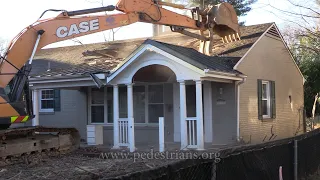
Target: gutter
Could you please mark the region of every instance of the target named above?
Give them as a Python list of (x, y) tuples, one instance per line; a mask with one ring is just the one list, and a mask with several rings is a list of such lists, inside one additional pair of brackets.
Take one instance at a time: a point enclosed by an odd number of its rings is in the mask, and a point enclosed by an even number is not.
[(206, 75), (213, 77), (221, 78), (225, 79), (229, 79), (239, 81), (241, 81), (248, 76), (241, 74), (228, 73), (226, 72), (216, 71), (208, 69), (204, 69), (205, 76)]
[[(52, 83), (67, 82), (84, 81), (88, 81), (92, 80), (96, 86), (100, 89), (100, 88), (105, 86), (107, 84), (102, 80), (106, 79), (106, 74), (102, 73), (95, 74), (93, 73), (86, 73), (81, 75), (65, 76), (48, 76), (32, 78), (29, 78), (29, 82), (32, 84)], [(89, 74), (89, 78), (88, 76)]]
[(105, 82), (101, 81), (99, 77), (95, 74), (91, 73), (89, 73), (90, 76), (98, 88), (100, 89), (100, 88), (105, 86), (107, 84)]
[(240, 116), (239, 118), (240, 112), (240, 85), (244, 83), (246, 80), (246, 78), (244, 78), (240, 81), (236, 82), (237, 92), (237, 141), (240, 142)]

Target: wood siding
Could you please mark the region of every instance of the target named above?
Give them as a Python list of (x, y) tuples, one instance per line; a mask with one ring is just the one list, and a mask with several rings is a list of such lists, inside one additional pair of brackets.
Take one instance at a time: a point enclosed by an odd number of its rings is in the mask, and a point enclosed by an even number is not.
[[(268, 141), (271, 136), (271, 129), (273, 125), (273, 132), (277, 139), (293, 136), (298, 131), (300, 134), (303, 130), (302, 122), (303, 106), (303, 79), (285, 46), (279, 38), (271, 37), (268, 35), (264, 35), (251, 50), (239, 65), (238, 70), (248, 76), (245, 83), (240, 86), (240, 137), (246, 142), (256, 143), (264, 141)], [(271, 80), (275, 81), (276, 107), (276, 119), (258, 120), (257, 79)], [(292, 104), (290, 104), (289, 99), (290, 94), (292, 99)]]

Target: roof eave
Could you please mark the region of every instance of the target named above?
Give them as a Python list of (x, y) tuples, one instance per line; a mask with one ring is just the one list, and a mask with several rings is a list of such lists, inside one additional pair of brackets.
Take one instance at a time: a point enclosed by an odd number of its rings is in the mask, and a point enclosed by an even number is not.
[(208, 69), (204, 69), (205, 76), (220, 78), (233, 80), (240, 81), (241, 81), (247, 77), (246, 75), (236, 73), (232, 73), (217, 71)]
[[(56, 82), (66, 81), (70, 80), (75, 81), (90, 80), (91, 78), (89, 74), (84, 74), (80, 75), (65, 75), (57, 76), (59, 75), (53, 76), (49, 76), (31, 77), (29, 79), (30, 83), (38, 83), (50, 81), (51, 82), (58, 81)], [(99, 74), (95, 74), (98, 78), (103, 80), (106, 79), (107, 75), (106, 73), (97, 73)]]

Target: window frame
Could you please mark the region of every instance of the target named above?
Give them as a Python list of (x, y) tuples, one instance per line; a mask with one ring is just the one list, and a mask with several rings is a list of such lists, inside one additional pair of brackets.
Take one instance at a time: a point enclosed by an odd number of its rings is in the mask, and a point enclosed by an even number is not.
[[(53, 108), (49, 108), (43, 109), (42, 106), (42, 100), (52, 100), (53, 102), (53, 106), (55, 102), (54, 93), (54, 89), (41, 89), (39, 93), (39, 112), (54, 112), (54, 106)], [(49, 90), (53, 91), (53, 98), (45, 99), (42, 98), (42, 95), (43, 91), (47, 91), (45, 90)]]
[[(164, 88), (165, 88), (163, 83), (152, 83), (144, 85), (147, 87), (146, 94), (147, 98), (145, 99), (146, 109), (145, 123), (139, 123), (142, 124), (146, 124), (157, 125), (160, 123), (158, 122), (150, 122), (149, 117), (149, 105), (162, 105), (163, 109), (163, 114), (165, 117), (165, 96), (164, 91), (165, 93)], [(156, 103), (152, 102), (149, 101), (149, 86), (153, 86), (151, 85), (160, 86), (161, 86), (162, 90), (162, 101), (161, 103), (157, 102)]]
[[(108, 123), (108, 119), (107, 100), (107, 87), (104, 87), (103, 96), (103, 104), (92, 104), (92, 89), (96, 88), (94, 87), (88, 87), (88, 109), (87, 107), (88, 113), (88, 120), (89, 124), (96, 125), (102, 125), (107, 124), (111, 125), (114, 123)], [(94, 106), (103, 106), (104, 110), (104, 117), (103, 122), (92, 122), (92, 112), (91, 108)]]
[(266, 98), (263, 97), (263, 93), (262, 92), (262, 96), (261, 101), (264, 102), (262, 101), (267, 101), (267, 112), (266, 116), (264, 113), (262, 116), (264, 119), (267, 118), (271, 118), (271, 88), (270, 83), (271, 85), (270, 81), (268, 81), (262, 80), (262, 85), (261, 90), (263, 91), (263, 85), (266, 85), (266, 92), (265, 92), (267, 96)]

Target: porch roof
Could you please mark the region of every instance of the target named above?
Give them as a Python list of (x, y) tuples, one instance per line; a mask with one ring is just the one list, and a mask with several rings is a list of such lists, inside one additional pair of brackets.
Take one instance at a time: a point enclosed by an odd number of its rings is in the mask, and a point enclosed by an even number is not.
[(204, 70), (206, 69), (224, 72), (232, 73), (237, 74), (241, 74), (238, 70), (233, 70), (233, 66), (242, 58), (240, 57), (229, 57), (209, 56), (205, 55), (199, 52), (192, 48), (184, 47), (157, 41), (154, 41), (149, 39), (145, 41), (145, 44), (149, 44), (159, 48), (164, 51), (177, 57), (200, 69)]
[(207, 56), (196, 51), (199, 45), (199, 41), (194, 38), (176, 33), (150, 38), (147, 40), (143, 38), (131, 40), (126, 40), (103, 43), (90, 44), (74, 46), (46, 49), (40, 50), (35, 57), (32, 71), (30, 77), (34, 79), (48, 78), (52, 79), (64, 77), (63, 78), (78, 76), (87, 76), (86, 73), (103, 73), (107, 74), (112, 71), (118, 68), (128, 56), (140, 46), (144, 44), (148, 43), (161, 49), (199, 68), (231, 73), (236, 74), (241, 73), (233, 69), (234, 65), (243, 57), (250, 48), (259, 38), (272, 24), (271, 23), (240, 27), (241, 36), (241, 40), (239, 41), (223, 44), (220, 37), (216, 37), (214, 43), (212, 56)]

